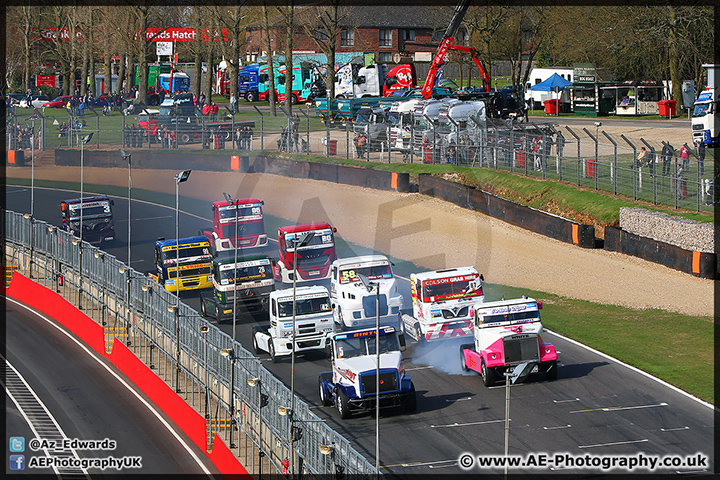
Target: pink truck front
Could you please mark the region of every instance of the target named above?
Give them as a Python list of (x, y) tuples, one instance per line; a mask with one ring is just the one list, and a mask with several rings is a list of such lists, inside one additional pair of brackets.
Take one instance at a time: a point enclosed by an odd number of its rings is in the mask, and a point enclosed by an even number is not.
[(518, 299), (490, 302), (476, 305), (474, 313), (474, 344), (465, 344), (460, 346), (460, 358), (464, 370), (473, 370), (481, 374), (485, 386), (491, 387), (499, 380), (504, 378), (504, 373), (523, 363), (532, 364), (530, 372), (544, 374), (546, 380), (555, 380), (557, 376), (557, 354), (553, 344), (544, 342), (541, 335), (543, 330), (539, 311), (542, 307), (541, 303), (531, 298), (524, 296)]

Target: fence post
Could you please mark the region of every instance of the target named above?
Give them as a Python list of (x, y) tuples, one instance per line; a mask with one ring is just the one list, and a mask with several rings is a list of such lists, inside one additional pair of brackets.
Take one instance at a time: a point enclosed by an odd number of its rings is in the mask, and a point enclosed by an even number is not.
[(580, 138), (569, 126), (565, 126), (566, 130), (576, 139), (577, 147), (577, 183), (579, 187), (581, 184), (581, 173), (582, 167), (581, 163), (580, 142)]
[[(631, 164), (633, 172), (637, 169), (638, 166), (636, 165), (637, 161), (637, 149), (634, 144), (629, 141), (622, 133), (621, 138), (632, 148), (633, 152), (632, 164)], [(638, 197), (637, 192), (637, 175), (633, 173), (633, 197), (636, 201)], [(639, 171), (638, 174), (639, 176)]]
[(640, 139), (651, 152), (652, 158), (650, 164), (650, 170), (653, 181), (653, 204), (657, 206), (657, 162), (656, 164), (657, 156), (654, 148), (649, 144), (641, 137)]
[(606, 133), (608, 132), (602, 131), (603, 135), (613, 144), (614, 148), (614, 155), (613, 162), (611, 165), (611, 179), (613, 182), (614, 195), (617, 195), (617, 166), (618, 146), (616, 142)]

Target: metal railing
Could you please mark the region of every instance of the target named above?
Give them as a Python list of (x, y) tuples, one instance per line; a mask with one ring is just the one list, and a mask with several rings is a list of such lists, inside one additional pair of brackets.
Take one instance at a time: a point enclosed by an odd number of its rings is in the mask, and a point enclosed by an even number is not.
[[(113, 256), (61, 229), (15, 212), (3, 210), (5, 238), (4, 272), (14, 269), (61, 295), (104, 328), (108, 351), (116, 338), (124, 343), (208, 421), (208, 443), (210, 450), (216, 432), (251, 474), (277, 474), (283, 471), (283, 462), (290, 454), (290, 418), (279, 414), (278, 408), (291, 406), (290, 389), (260, 364), (260, 360), (237, 343), (232, 346), (232, 338), (182, 302), (177, 312), (167, 308), (175, 304), (175, 295), (151, 279), (132, 269)], [(294, 446), (296, 471), (315, 477), (333, 476), (339, 471), (352, 475), (376, 474), (375, 468), (343, 437), (313, 413), (304, 401), (295, 397), (293, 423), (304, 431)], [(234, 368), (234, 409), (230, 409), (231, 368)], [(331, 454), (321, 454), (320, 445), (334, 445)], [(181, 353), (179, 365), (176, 358), (178, 339)], [(222, 350), (233, 352), (234, 356), (223, 356)]]

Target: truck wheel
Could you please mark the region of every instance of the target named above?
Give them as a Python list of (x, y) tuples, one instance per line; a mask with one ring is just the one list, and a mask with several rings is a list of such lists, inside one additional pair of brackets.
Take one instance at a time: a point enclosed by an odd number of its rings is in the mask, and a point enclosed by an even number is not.
[(189, 144), (191, 140), (191, 135), (188, 133), (182, 133), (179, 135), (179, 139), (182, 144)]
[(410, 391), (407, 395), (404, 407), (407, 412), (415, 412), (417, 409), (417, 405), (416, 392), (414, 386), (411, 381), (411, 387)]
[(484, 359), (481, 359), (481, 374), (483, 383), (486, 387), (490, 387), (495, 385), (496, 381), (496, 376), (494, 371), (486, 367)]
[(463, 371), (469, 371), (469, 369), (466, 363), (465, 358), (465, 353), (464, 353), (466, 349), (471, 349), (473, 348), (473, 344), (464, 344), (460, 346), (460, 358), (461, 364)]
[(246, 97), (245, 97), (247, 102), (254, 102), (256, 99), (254, 92), (247, 92)]
[(318, 381), (320, 398), (322, 406), (329, 406), (333, 403), (331, 401), (327, 396), (326, 390), (323, 385), (323, 381), (327, 381), (331, 380), (331, 374), (320, 374)]
[(340, 415), (341, 419), (346, 419), (350, 417), (349, 399), (342, 389), (337, 388), (336, 393), (336, 406)]
[(270, 348), (268, 348), (272, 363), (277, 363), (279, 359), (276, 355), (275, 352), (275, 348), (272, 339), (269, 342), (268, 347)]
[(257, 338), (256, 339), (257, 332), (254, 331), (252, 340), (253, 350), (256, 355), (259, 355), (261, 351), (258, 345)]
[(550, 366), (548, 370), (546, 371), (545, 376), (546, 381), (555, 381), (557, 378), (557, 363), (556, 361), (552, 361)]
[(426, 342), (425, 336), (424, 336), (420, 327), (419, 323), (416, 323), (414, 328), (415, 330), (415, 335), (417, 339), (418, 344), (423, 346)]
[(292, 94), (291, 95), (291, 103), (292, 105), (296, 105), (298, 103), (298, 99), (296, 95)]
[(207, 317), (208, 316), (207, 312), (204, 298), (201, 298), (201, 314), (203, 317)]

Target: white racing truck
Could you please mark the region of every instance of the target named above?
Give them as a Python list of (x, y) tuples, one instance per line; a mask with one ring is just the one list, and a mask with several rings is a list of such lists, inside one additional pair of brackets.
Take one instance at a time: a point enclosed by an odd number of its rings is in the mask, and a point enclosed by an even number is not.
[(499, 380), (504, 378), (504, 372), (514, 369), (518, 365), (527, 364), (522, 376), (526, 376), (532, 373), (543, 373), (546, 380), (555, 380), (557, 376), (557, 354), (553, 344), (543, 342), (541, 335), (543, 329), (540, 318), (541, 303), (531, 298), (523, 296), (523, 298), (485, 303), (476, 307), (474, 314), (474, 344), (465, 344), (460, 347), (460, 360), (464, 370), (473, 370), (481, 374), (484, 385), (488, 387), (492, 386)]
[[(314, 350), (326, 350), (329, 336), (335, 331), (327, 288), (322, 286), (296, 287), (295, 306), (295, 353), (301, 353)], [(270, 325), (253, 326), (253, 347), (256, 354), (264, 351), (269, 353), (274, 364), (278, 361), (279, 357), (291, 355), (293, 348), (292, 344), (293, 320), (293, 288), (274, 291), (270, 293), (268, 313), (269, 311)]]
[[(332, 372), (319, 374), (319, 394), (323, 406), (335, 405), (343, 419), (349, 418), (352, 413), (368, 411), (374, 408), (377, 400), (377, 373), (376, 328), (334, 334), (331, 338), (331, 350)], [(404, 337), (392, 327), (381, 327), (379, 331), (379, 352), (380, 408), (403, 406), (406, 411), (412, 412), (416, 411), (416, 396), (415, 389), (410, 377), (405, 371), (401, 350), (405, 349)]]
[(375, 326), (377, 321), (377, 296), (375, 290), (368, 291), (361, 281), (358, 275), (362, 274), (371, 282), (378, 284), (380, 288), (379, 309), (381, 326), (389, 324), (397, 327), (397, 318), (403, 305), (403, 297), (398, 291), (398, 286), (391, 267), (390, 261), (384, 255), (367, 255), (334, 260), (331, 268), (331, 284), (330, 293), (334, 319), (341, 329), (354, 329)]
[(473, 308), (484, 301), (483, 285), (484, 277), (473, 267), (461, 267), (413, 274), (410, 276), (413, 315), (402, 314), (400, 320), (401, 327), (404, 333), (420, 343), (472, 335), (473, 325)]

